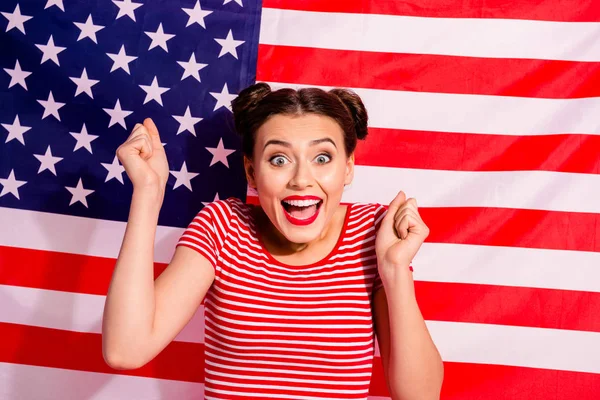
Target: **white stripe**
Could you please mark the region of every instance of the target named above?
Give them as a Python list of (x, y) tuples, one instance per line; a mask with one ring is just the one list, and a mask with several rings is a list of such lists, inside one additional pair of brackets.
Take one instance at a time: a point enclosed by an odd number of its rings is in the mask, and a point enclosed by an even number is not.
[[(361, 329), (366, 331), (362, 333), (340, 333), (336, 332), (328, 333), (302, 332), (292, 332), (285, 327), (300, 328), (307, 327), (329, 329), (344, 328), (346, 325), (311, 325), (276, 323), (269, 324), (246, 321), (240, 321), (231, 319), (221, 316), (216, 316), (211, 312), (209, 307), (206, 313), (206, 321), (210, 321), (224, 331), (240, 334), (246, 336), (257, 335), (260, 337), (267, 335), (287, 337), (316, 338), (334, 338), (338, 339), (355, 338), (369, 338), (373, 336), (372, 325), (348, 325), (348, 329)], [(366, 342), (349, 341), (333, 343), (324, 341), (289, 341), (294, 343), (309, 344), (327, 346), (337, 346), (348, 347), (356, 345), (366, 345), (371, 343), (373, 339), (370, 339)], [(255, 331), (248, 329), (238, 329), (219, 323), (223, 321), (232, 324), (244, 326), (265, 326), (277, 328), (279, 327), (283, 330), (269, 331), (265, 330), (259, 331)], [(270, 339), (263, 340), (263, 339), (248, 338), (240, 339), (237, 340), (249, 342), (258, 341), (256, 342), (270, 343)], [(275, 342), (281, 343), (288, 342), (287, 340), (279, 341), (272, 340)], [(210, 315), (215, 316), (214, 319)]]
[(157, 400), (165, 399), (194, 400), (201, 398), (204, 388), (204, 384), (171, 380), (122, 375), (81, 371), (6, 363), (0, 363), (0, 399), (37, 400), (129, 400), (134, 399)]
[[(329, 290), (350, 289), (357, 289), (357, 293), (364, 295), (366, 294), (364, 292), (360, 293), (359, 292), (366, 287), (366, 283), (342, 285), (341, 284), (335, 285), (316, 287), (297, 287), (287, 286), (271, 285), (271, 284), (254, 280), (232, 274), (228, 269), (224, 268), (221, 272), (222, 275), (233, 278), (240, 281), (266, 288), (272, 288), (276, 290), (270, 292), (279, 296), (285, 295), (280, 291), (295, 291), (300, 292), (296, 295), (301, 297), (305, 296), (308, 297), (315, 294), (309, 294), (301, 293), (306, 291), (313, 292), (320, 290), (325, 291)], [(223, 260), (223, 266), (227, 266), (233, 269), (233, 265)], [(334, 264), (345, 264), (340, 262)], [(319, 294), (320, 296), (324, 296), (326, 294)], [(250, 288), (246, 288), (246, 290), (250, 290)], [(368, 277), (370, 275), (364, 275)], [(355, 263), (353, 262), (349, 264)]]
[[(288, 391), (289, 390), (299, 390), (309, 392), (314, 392), (344, 394), (359, 394), (364, 392), (364, 390), (349, 390), (335, 389), (313, 388), (306, 388), (304, 387), (300, 388), (292, 386), (272, 385), (252, 384), (244, 383), (244, 388), (280, 390)], [(224, 381), (207, 378), (205, 378), (205, 382), (209, 382), (221, 386), (230, 386), (234, 385), (239, 387), (239, 383), (233, 383), (228, 381)], [(232, 392), (228, 392), (228, 394), (248, 395), (248, 392)], [(211, 391), (218, 393), (225, 392), (225, 391), (215, 389)], [(265, 397), (265, 395), (261, 393), (261, 397)], [(294, 398), (298, 398), (295, 395)]]
[[(287, 377), (276, 377), (264, 375), (252, 375), (252, 378), (259, 382), (265, 381), (306, 383), (315, 384), (346, 385), (363, 385), (368, 384), (370, 380), (362, 381), (337, 380), (335, 381), (324, 380), (302, 379)], [(371, 373), (351, 374), (327, 374), (312, 372), (308, 373), (304, 371), (281, 370), (275, 369), (249, 368), (237, 368), (238, 371), (246, 371), (263, 372), (268, 374), (277, 373), (284, 373), (309, 376), (323, 376), (370, 377)], [(249, 374), (232, 374), (215, 371), (207, 368), (207, 372), (214, 375), (237, 379), (248, 379)], [(219, 366), (219, 365), (206, 360), (207, 365)]]
[[(241, 308), (247, 308), (259, 310), (268, 310), (289, 312), (300, 313), (300, 314), (305, 313), (320, 312), (337, 313), (350, 312), (370, 315), (371, 311), (369, 307), (365, 307), (361, 308), (357, 307), (336, 307), (314, 308), (302, 307), (304, 308), (296, 307), (277, 307), (267, 306), (250, 302), (245, 302), (233, 301), (226, 298), (219, 298), (219, 303), (229, 304)], [(339, 305), (336, 300), (334, 304)], [(283, 318), (282, 315), (277, 318)], [(305, 304), (304, 302), (300, 302), (298, 303)], [(280, 303), (277, 299), (276, 303)], [(356, 304), (354, 301), (352, 304)]]
[[(600, 112), (600, 97), (565, 99), (548, 99), (484, 95), (414, 92), (353, 88), (355, 92), (360, 95), (369, 113), (369, 126), (383, 128), (480, 134), (497, 134), (521, 136), (557, 134), (600, 134), (600, 124), (596, 117)], [(275, 89), (281, 87), (299, 88), (313, 86), (290, 83), (268, 83)], [(332, 87), (317, 86), (327, 90)]]
[(434, 243), (425, 242), (413, 262), (415, 280), (441, 282), (448, 282), (497, 285), (521, 287), (583, 291), (600, 293), (600, 252), (536, 249), (495, 246), (482, 246)]
[[(250, 292), (263, 294), (269, 296), (275, 295), (279, 297), (304, 298), (318, 298), (337, 297), (353, 297), (362, 298), (366, 297), (365, 292), (356, 291), (356, 292), (329, 293), (301, 294), (291, 294), (269, 291), (258, 289), (253, 288), (243, 285), (239, 285), (232, 282), (227, 282), (224, 284), (228, 287), (232, 287), (240, 290), (246, 292)], [(222, 279), (220, 276), (216, 276), (215, 280), (220, 283)], [(247, 282), (251, 283), (250, 281)]]
[(356, 166), (354, 173), (355, 177), (352, 188), (344, 192), (342, 202), (352, 202), (368, 200), (388, 204), (401, 188), (410, 197), (416, 198), (420, 207), (492, 207), (574, 212), (600, 213), (600, 175), (537, 171), (490, 172), (455, 171)]
[[(261, 349), (267, 351), (266, 353), (254, 352), (249, 351), (250, 347), (246, 346), (241, 346), (227, 345), (227, 347), (241, 349), (241, 352), (236, 352), (227, 350), (223, 347), (216, 347), (210, 344), (210, 342), (206, 342), (205, 346), (210, 349), (235, 356), (237, 361), (242, 362), (253, 363), (257, 362), (255, 358), (253, 358), (249, 361), (243, 360), (243, 357), (254, 357), (258, 358), (262, 357), (273, 358), (280, 358), (284, 360), (304, 360), (317, 361), (318, 363), (312, 363), (309, 365), (315, 365), (315, 368), (322, 368), (319, 363), (324, 362), (331, 363), (350, 363), (367, 361), (371, 364), (373, 357), (371, 354), (357, 358), (346, 357), (342, 358), (331, 357), (328, 355), (323, 357), (316, 357), (288, 354), (281, 354), (273, 353), (274, 348), (268, 347), (262, 347), (260, 348), (252, 347), (253, 350)], [(337, 369), (365, 368), (365, 364), (362, 365), (349, 366), (336, 366)], [(276, 365), (289, 363), (280, 363), (269, 361), (265, 361), (264, 363)], [(288, 351), (290, 349), (284, 349)], [(330, 352), (325, 353), (329, 354)]]
[[(56, 291), (5, 285), (0, 285), (0, 322), (34, 326), (80, 332), (94, 333), (101, 334), (102, 316), (104, 308), (105, 296)], [(175, 341), (198, 343), (204, 343), (204, 306), (200, 306), (190, 321), (176, 337)]]
[[(335, 350), (327, 350), (304, 348), (290, 345), (301, 345), (331, 347), (347, 347), (348, 343), (335, 343), (319, 341), (305, 341), (287, 340), (265, 339), (258, 339), (254, 338), (250, 339), (229, 336), (214, 330), (207, 324), (204, 328), (211, 333), (206, 333), (206, 337), (226, 347), (242, 349), (263, 350), (267, 350), (271, 352), (280, 351), (288, 352), (297, 351), (304, 354), (308, 353), (317, 354), (329, 354), (337, 356), (363, 354), (372, 353), (372, 349), (368, 347), (362, 350), (343, 351)], [(223, 342), (216, 339), (213, 335), (238, 343), (244, 342), (251, 344), (248, 346), (238, 346)], [(371, 340), (365, 342), (355, 342), (351, 343), (350, 347), (369, 346), (375, 341)], [(272, 345), (274, 344), (281, 344), (288, 345), (287, 347), (277, 347)], [(267, 346), (255, 346), (259, 343), (267, 344)], [(207, 315), (206, 320), (214, 323)]]
[[(291, 395), (281, 394), (277, 394), (261, 393), (261, 398), (291, 399), (300, 400), (339, 400), (339, 397), (331, 398), (320, 397), (310, 396), (300, 396), (296, 394)], [(210, 391), (215, 393), (229, 395), (237, 395), (246, 396), (249, 394), (246, 392), (240, 392), (227, 390), (215, 389)], [(228, 399), (228, 397), (214, 397), (209, 395), (205, 395), (205, 400), (219, 400)]]
[(515, 58), (582, 61), (600, 61), (600, 24), (587, 22), (557, 22), (509, 19), (447, 18), (434, 18), (352, 13), (315, 12), (262, 8), (259, 43), (263, 44), (376, 52), (447, 55), (494, 58)]
[[(346, 282), (354, 280), (360, 280), (374, 276), (374, 274), (368, 274), (367, 271), (371, 272), (377, 267), (374, 264), (340, 270), (336, 269), (326, 272), (314, 274), (303, 274), (291, 275), (272, 272), (262, 267), (258, 267), (252, 262), (243, 260), (237, 256), (245, 256), (240, 253), (234, 254), (226, 249), (222, 251), (236, 263), (231, 263), (223, 261), (223, 264), (228, 266), (230, 270), (238, 271), (240, 277), (244, 275), (263, 279), (267, 278), (270, 282), (281, 283), (287, 285), (302, 285), (297, 289), (306, 289), (306, 286), (311, 285), (310, 290), (314, 290), (315, 284), (341, 282)], [(354, 258), (350, 260), (331, 263), (327, 264), (331, 267), (349, 265), (354, 266), (374, 257), (370, 257)], [(345, 276), (327, 279), (312, 279), (319, 276), (329, 276), (341, 274), (355, 272), (350, 276)], [(287, 277), (289, 279), (276, 279), (268, 275)], [(263, 273), (257, 273), (249, 272), (253, 270), (263, 271)]]
[[(300, 328), (327, 329), (336, 329), (340, 328), (349, 329), (370, 329), (372, 326), (370, 322), (372, 320), (371, 315), (365, 316), (334, 315), (328, 316), (292, 316), (273, 314), (267, 314), (247, 312), (217, 306), (211, 301), (207, 299), (205, 304), (212, 306), (205, 309), (213, 315), (212, 309), (226, 312), (232, 315), (253, 317), (257, 318), (278, 319), (279, 321), (275, 323), (265, 322), (260, 322), (252, 320), (236, 320), (225, 317), (224, 313), (216, 314), (219, 321), (223, 321), (233, 324), (245, 326), (259, 326)], [(308, 321), (319, 320), (334, 320), (345, 321), (354, 320), (359, 324), (349, 324), (345, 323), (337, 324), (319, 324), (297, 323), (299, 324), (280, 322), (290, 320), (304, 320)], [(361, 337), (367, 335), (367, 333), (362, 333), (358, 334), (354, 333), (353, 334), (337, 335), (333, 335), (336, 337)], [(312, 333), (299, 332), (297, 335), (313, 336)], [(288, 334), (288, 330), (281, 332), (276, 334)], [(240, 332), (255, 333), (259, 333), (241, 330)], [(366, 321), (361, 324), (360, 321)]]
[(347, 304), (354, 305), (365, 304), (370, 305), (370, 300), (362, 300), (358, 299), (352, 300), (337, 300), (339, 299), (332, 300), (310, 301), (297, 301), (289, 300), (273, 299), (263, 296), (259, 297), (253, 296), (238, 292), (234, 292), (224, 289), (219, 285), (215, 285), (215, 290), (224, 294), (234, 297), (247, 299), (255, 301), (255, 300), (279, 304), (309, 305), (313, 305), (336, 304), (336, 305)]
[(428, 328), (444, 361), (451, 362), (490, 364), (572, 371), (579, 372), (600, 373), (600, 333), (540, 328), (483, 324), (431, 321), (427, 321)]
[[(240, 356), (250, 357), (250, 354), (243, 354), (235, 353), (221, 349), (216, 349), (218, 351), (236, 355), (236, 358), (224, 357), (211, 352), (210, 350), (205, 350), (206, 355), (218, 360), (227, 361), (233, 363), (235, 369), (239, 368), (239, 364), (263, 365), (272, 366), (291, 366), (316, 369), (330, 369), (343, 370), (370, 369), (373, 357), (364, 357), (359, 361), (369, 361), (369, 363), (360, 365), (324, 365), (317, 363), (302, 363), (280, 362), (269, 360), (263, 361), (258, 359), (244, 360)], [(337, 360), (342, 363), (351, 363), (355, 360), (349, 359)], [(231, 365), (221, 364), (214, 364), (226, 368), (231, 368)], [(306, 374), (306, 371), (289, 371), (289, 373), (297, 373)], [(262, 354), (263, 357), (274, 357), (272, 354)], [(205, 345), (208, 347), (215, 348), (207, 344)], [(324, 361), (313, 357), (309, 358)], [(333, 360), (326, 360), (329, 362), (333, 362)], [(286, 358), (289, 356), (284, 356), (282, 357)]]
[[(127, 223), (104, 220), (9, 208), (0, 207), (0, 220), (2, 224), (0, 231), (0, 245), (4, 246), (25, 248), (113, 258), (117, 259)], [(183, 233), (184, 229), (159, 226), (156, 233), (154, 261), (158, 262), (167, 263), (171, 260), (177, 241)]]

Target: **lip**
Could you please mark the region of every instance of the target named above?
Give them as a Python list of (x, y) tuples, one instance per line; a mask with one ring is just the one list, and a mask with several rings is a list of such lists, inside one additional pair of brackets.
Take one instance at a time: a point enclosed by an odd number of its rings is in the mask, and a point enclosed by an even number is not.
[(283, 199), (283, 201), (300, 200), (323, 200), (319, 197), (310, 195), (303, 196), (295, 195), (291, 195), (293, 196), (289, 196)]
[[(283, 205), (282, 206), (283, 211), (288, 221), (294, 225), (300, 226), (304, 226), (309, 225), (314, 222), (317, 218), (320, 212), (321, 207), (317, 208), (315, 214), (309, 218), (305, 219), (300, 219), (296, 218), (289, 214)], [(321, 197), (306, 195), (308, 196), (304, 196), (295, 195), (289, 196), (283, 199), (283, 201), (300, 200), (315, 200), (322, 201)]]

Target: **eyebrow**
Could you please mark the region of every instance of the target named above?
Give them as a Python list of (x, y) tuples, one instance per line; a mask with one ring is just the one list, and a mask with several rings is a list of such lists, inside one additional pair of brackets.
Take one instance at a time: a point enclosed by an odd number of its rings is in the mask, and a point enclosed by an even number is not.
[[(285, 141), (273, 139), (266, 142), (265, 146), (263, 147), (263, 151), (269, 145), (280, 145), (288, 148), (292, 147), (290, 143)], [(314, 146), (319, 144), (321, 143), (330, 142), (337, 150), (337, 147), (332, 139), (328, 138), (321, 138), (323, 139), (318, 139), (310, 141), (310, 146)]]

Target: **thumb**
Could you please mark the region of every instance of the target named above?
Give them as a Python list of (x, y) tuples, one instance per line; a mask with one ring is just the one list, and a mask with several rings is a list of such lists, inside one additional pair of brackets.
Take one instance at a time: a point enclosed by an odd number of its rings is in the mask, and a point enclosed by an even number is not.
[(143, 122), (143, 124), (146, 128), (152, 141), (152, 144), (153, 148), (158, 149), (158, 148), (162, 149), (163, 148), (158, 130), (155, 124), (151, 118), (146, 118)]

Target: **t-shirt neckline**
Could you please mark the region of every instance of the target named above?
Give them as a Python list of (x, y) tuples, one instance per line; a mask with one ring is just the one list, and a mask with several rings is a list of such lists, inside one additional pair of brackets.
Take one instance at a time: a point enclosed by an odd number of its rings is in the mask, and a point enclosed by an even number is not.
[[(292, 269), (301, 269), (321, 265), (332, 257), (338, 250), (345, 237), (352, 208), (352, 203), (347, 204), (347, 205), (342, 228), (335, 244), (331, 251), (323, 258), (311, 264), (293, 265), (277, 260), (267, 249), (263, 242), (255, 220), (254, 221), (254, 228), (256, 232), (256, 238), (262, 252), (266, 255), (270, 262)], [(260, 208), (260, 205), (256, 206)]]

